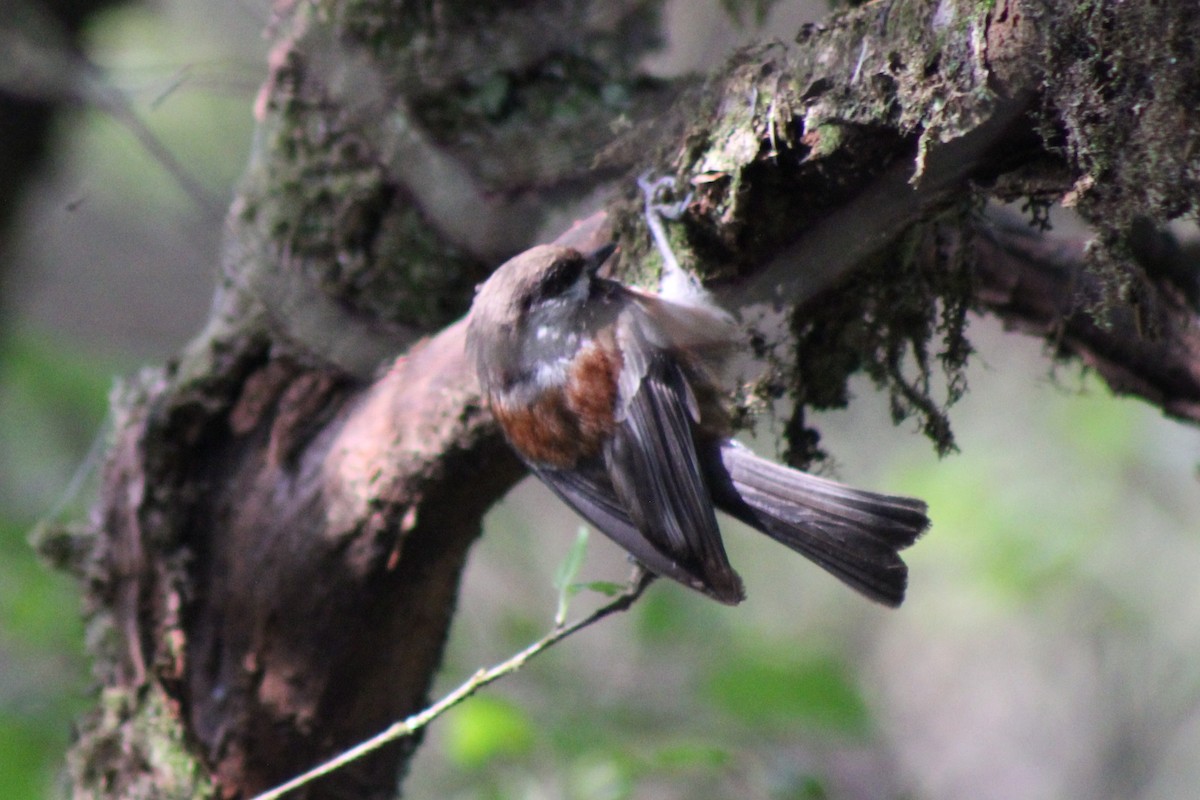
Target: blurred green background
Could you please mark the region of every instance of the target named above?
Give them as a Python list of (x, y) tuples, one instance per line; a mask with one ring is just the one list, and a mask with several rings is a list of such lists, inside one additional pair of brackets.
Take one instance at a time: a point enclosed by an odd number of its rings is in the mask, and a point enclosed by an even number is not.
[[(914, 431), (889, 425), (886, 405), (864, 382), (850, 410), (818, 417), (839, 478), (868, 487), (924, 497), (935, 527), (911, 552), (911, 598), (899, 612), (877, 608), (764, 538), (727, 523), (729, 553), (746, 580), (749, 599), (736, 609), (724, 608), (674, 585), (657, 584), (634, 610), (577, 636), (434, 724), (408, 778), (408, 796), (462, 798), (930, 798), (1174, 798), (1195, 796), (1200, 785), (1200, 613), (1197, 461), (1200, 435), (1133, 401), (1116, 399), (1075, 368), (1052, 369), (1040, 345), (984, 319), (974, 321), (970, 392), (952, 416), (962, 453), (940, 461)], [(69, 516), (87, 505), (87, 453), (100, 430), (113, 377), (171, 357), (203, 324), (215, 272), (221, 219), (178, 185), (111, 114), (85, 106), (61, 116), (54, 159), (28, 199), (5, 285), (0, 367), (0, 796), (17, 800), (63, 794), (59, 775), (73, 717), (88, 705), (89, 682), (72, 581), (41, 566), (25, 542), (28, 530), (43, 515)], [(167, 1), (122, 8), (96, 19), (88, 30), (89, 56), (219, 208), (245, 162), (252, 126), (250, 105), (263, 69), (266, 3), (258, 0)], [(472, 558), (439, 692), (529, 643), (550, 625), (555, 609), (554, 571), (571, 546), (579, 522), (539, 486), (527, 481), (494, 510)], [(717, 4), (670, 4), (671, 48), (653, 63), (664, 74), (700, 65), (734, 38)], [(623, 580), (629, 568), (615, 547), (593, 535), (584, 579)], [(801, 5), (777, 10), (767, 30), (782, 37), (822, 9)], [(753, 446), (774, 449), (768, 419)], [(83, 462), (82, 492), (68, 491)], [(575, 614), (595, 601), (581, 594)]]

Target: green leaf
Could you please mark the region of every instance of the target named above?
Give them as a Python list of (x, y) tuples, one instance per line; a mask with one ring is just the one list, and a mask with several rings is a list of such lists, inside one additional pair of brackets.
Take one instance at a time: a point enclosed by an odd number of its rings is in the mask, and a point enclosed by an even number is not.
[(524, 710), (504, 699), (488, 695), (478, 695), (447, 714), (445, 745), (448, 758), (461, 768), (478, 769), (499, 758), (523, 756), (531, 750), (535, 738), (532, 724)]
[(554, 585), (558, 592), (558, 602), (555, 617), (555, 625), (562, 625), (565, 621), (570, 600), (578, 591), (579, 587), (575, 584), (575, 580), (582, 566), (586, 555), (588, 539), (588, 529), (584, 526), (579, 526), (577, 537), (566, 557), (559, 565), (554, 580)]
[(577, 590), (584, 589), (602, 594), (608, 597), (615, 597), (625, 591), (627, 587), (623, 584), (607, 581), (593, 581), (574, 585)]

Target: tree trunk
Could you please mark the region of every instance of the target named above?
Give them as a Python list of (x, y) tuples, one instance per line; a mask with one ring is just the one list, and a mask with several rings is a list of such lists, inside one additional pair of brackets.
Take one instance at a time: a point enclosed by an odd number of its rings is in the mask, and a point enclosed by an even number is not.
[[(114, 398), (115, 433), (94, 518), (85, 531), (59, 531), (43, 544), (85, 579), (104, 694), (71, 755), (77, 797), (250, 797), (423, 706), (442, 651), (465, 556), (486, 511), (522, 474), (484, 410), (462, 352), (462, 322), (475, 283), (503, 259), (588, 217), (563, 239), (584, 246), (615, 238), (623, 277), (648, 284), (656, 271), (633, 177), (645, 170), (674, 176), (693, 195), (674, 242), (682, 261), (712, 283), (724, 304), (743, 312), (768, 300), (789, 323), (797, 345), (779, 348), (757, 391), (799, 399), (790, 442), (797, 461), (817, 452), (802, 410), (845, 402), (848, 375), (864, 369), (891, 395), (896, 414), (916, 414), (939, 448), (954, 446), (944, 411), (970, 349), (961, 332), (968, 309), (991, 311), (1095, 366), (1116, 391), (1135, 393), (1190, 422), (1200, 419), (1196, 273), (1159, 230), (1167, 220), (1197, 210), (1200, 23), (1186, 4), (941, 0), (868, 3), (800, 31), (795, 43), (747, 48), (701, 83), (647, 80), (637, 65), (657, 36), (655, 5), (636, 0), (399, 4), (352, 0), (278, 2), (269, 75), (258, 99), (256, 149), (229, 216), (222, 285), (208, 325), (176, 363), (143, 373)], [(389, 797), (417, 742), (404, 742), (302, 790), (311, 797)], [(1091, 246), (1015, 227), (995, 202), (1021, 199), (1035, 212), (1062, 200), (1096, 228)], [(934, 362), (944, 365), (945, 396), (930, 390)], [(767, 347), (783, 335), (760, 320)]]

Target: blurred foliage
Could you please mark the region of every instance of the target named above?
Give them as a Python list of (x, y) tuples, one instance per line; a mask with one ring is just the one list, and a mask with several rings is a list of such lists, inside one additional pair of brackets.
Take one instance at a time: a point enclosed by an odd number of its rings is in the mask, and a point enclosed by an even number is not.
[(227, 201), (225, 194), (243, 172), (252, 129), (252, 118), (248, 101), (262, 76), (261, 64), (239, 65), (221, 52), (220, 30), (192, 27), (186, 18), (174, 19), (165, 8), (130, 4), (100, 14), (87, 28), (89, 57), (102, 69), (106, 83), (126, 97), (137, 115), (157, 141), (212, 197), (190, 198), (166, 170), (131, 140), (129, 128), (105, 109), (88, 109), (82, 119), (72, 120), (74, 157), (89, 166), (90, 178), (102, 191), (89, 192), (89, 199), (101, 204), (126, 204), (132, 198), (150, 208), (194, 215), (198, 198), (223, 208)]
[[(760, 636), (743, 637), (730, 625), (729, 610), (665, 583), (648, 593), (630, 612), (632, 625), (618, 626), (622, 642), (610, 663), (575, 663), (582, 636), (539, 658), (517, 676), (468, 700), (432, 728), (433, 745), (455, 772), (440, 779), (434, 792), (467, 798), (559, 797), (583, 800), (655, 796), (656, 786), (670, 787), (669, 797), (728, 797), (724, 775), (753, 770), (757, 787), (769, 787), (770, 798), (824, 798), (823, 779), (782, 756), (757, 763), (762, 756), (800, 739), (860, 741), (871, 737), (868, 705), (854, 683), (853, 670), (837, 656), (794, 648), (792, 642), (767, 642)], [(486, 622), (511, 651), (518, 649), (551, 623), (536, 623), (515, 607)], [(578, 535), (573, 543), (557, 542), (565, 554), (550, 580), (557, 592), (579, 572), (586, 536)], [(633, 681), (615, 690), (604, 677), (607, 667)], [(574, 602), (570, 616), (586, 614), (593, 598), (585, 595)], [(449, 673), (470, 669), (457, 653), (451, 652)], [(555, 765), (549, 775), (535, 768), (537, 764)], [(650, 660), (653, 669), (641, 675), (642, 660)], [(528, 679), (535, 684), (528, 693), (519, 685)], [(415, 797), (427, 791), (409, 787)]]
[[(1095, 377), (1072, 367), (1051, 368), (1037, 344), (975, 320), (981, 355), (969, 372), (970, 391), (954, 414), (963, 453), (937, 460), (917, 437), (889, 426), (887, 402), (861, 380), (851, 409), (816, 416), (844, 479), (927, 499), (935, 525), (907, 555), (912, 571), (909, 602), (897, 612), (876, 608), (761, 537), (745, 537), (724, 521), (731, 557), (745, 578), (750, 599), (738, 608), (725, 608), (663, 580), (631, 612), (564, 644), (484, 694), (506, 710), (504, 724), (481, 724), (495, 741), (465, 774), (458, 749), (474, 698), (453, 723), (435, 723), (408, 784), (410, 795), (464, 798), (853, 798), (1067, 796), (1040, 788), (1023, 794), (1012, 786), (1067, 787), (1079, 779), (1072, 752), (1091, 753), (1108, 769), (1106, 742), (1126, 726), (1154, 725), (1167, 713), (1200, 720), (1195, 697), (1179, 686), (1200, 688), (1200, 668), (1186, 665), (1187, 626), (1170, 620), (1184, 607), (1200, 623), (1200, 594), (1186, 581), (1200, 554), (1193, 521), (1200, 508), (1191, 474), (1200, 439), (1138, 402), (1114, 398)], [(524, 486), (493, 513), (469, 571), (446, 672), (464, 675), (519, 648), (549, 626), (555, 605), (554, 568), (570, 548), (574, 519), (536, 486)], [(1138, 685), (1139, 697), (1157, 697), (1159, 686), (1137, 656), (1148, 648), (1171, 677), (1162, 700), (1125, 707), (1120, 687)], [(621, 576), (623, 559), (598, 536), (581, 572)], [(1165, 615), (1144, 590), (1151, 585), (1173, 611)], [(512, 726), (520, 749), (504, 750), (505, 726)], [(1135, 750), (1152, 753), (1165, 742), (1149, 736)], [(996, 763), (996, 753), (1006, 753), (996, 778), (982, 765)], [(987, 716), (989, 708), (1006, 709), (1003, 725)], [(1166, 575), (1161, 565), (1181, 559), (1178, 571)], [(571, 614), (583, 613), (587, 597), (578, 598)], [(1178, 691), (1194, 698), (1179, 709)]]
[(526, 712), (518, 706), (502, 698), (484, 694), (457, 708), (448, 715), (446, 722), (446, 753), (451, 762), (464, 769), (476, 769), (500, 758), (524, 756), (531, 750), (535, 737), (534, 727)]
[(735, 660), (717, 665), (705, 688), (705, 693), (711, 703), (729, 717), (753, 729), (812, 727), (823, 733), (862, 734), (867, 726), (870, 716), (865, 702), (851, 680), (853, 668), (835, 658), (824, 658), (814, 655), (798, 661), (791, 653), (770, 653), (751, 654), (740, 652)]
[[(26, 538), (36, 522), (48, 515), (62, 522), (85, 515), (103, 448), (99, 437), (113, 375), (130, 368), (134, 360), (122, 351), (124, 335), (149, 340), (156, 335), (129, 326), (147, 304), (161, 304), (158, 315), (171, 315), (174, 264), (160, 264), (136, 296), (112, 297), (120, 281), (107, 286), (104, 264), (135, 272), (149, 256), (135, 249), (146, 242), (137, 226), (164, 228), (185, 219), (171, 250), (195, 247), (199, 201), (219, 210), (245, 162), (252, 122), (249, 102), (263, 71), (260, 61), (240, 64), (229, 54), (238, 35), (257, 43), (261, 21), (242, 0), (233, 12), (219, 4), (173, 2), (125, 6), (94, 17), (84, 32), (87, 59), (97, 67), (92, 77), (106, 90), (117, 91), (146, 130), (196, 179), (208, 197), (189, 196), (138, 140), (129, 122), (98, 106), (77, 106), (58, 116), (56, 140), (45, 186), (32, 190), (32, 209), (19, 233), (33, 243), (17, 250), (11, 287), (6, 284), (0, 340), (0, 795), (6, 800), (29, 800), (64, 795), (60, 776), (73, 720), (87, 707), (87, 669), (77, 588), (71, 579), (40, 564)], [(108, 327), (92, 323), (99, 314), (79, 303), (119, 308)], [(57, 298), (32, 315), (24, 305), (39, 295)], [(247, 27), (237, 35), (220, 26), (222, 15)], [(177, 345), (147, 342), (145, 347), (164, 352)], [(87, 329), (86, 337), (72, 339), (61, 331)], [(44, 239), (70, 245), (40, 249)], [(84, 263), (63, 263), (63, 257), (77, 255)]]
[(103, 418), (110, 371), (102, 364), (83, 359), (72, 347), (53, 340), (43, 332), (18, 331), (0, 341), (0, 474), (7, 476), (0, 487), (0, 786), (6, 799), (42, 798), (50, 796), (68, 739), (71, 721), (84, 707), (85, 660), (82, 650), (83, 630), (76, 587), (66, 575), (55, 573), (37, 560), (25, 537), (36, 519), (58, 503)]
[[(1016, 428), (1011, 434), (1040, 444), (1032, 455), (1026, 449), (1001, 447), (966, 454), (950, 463), (953, 468), (925, 473), (918, 492), (929, 501), (936, 530), (972, 531), (972, 537), (957, 536), (940, 544), (940, 556), (954, 563), (971, 582), (962, 589), (1025, 605), (1038, 600), (1043, 591), (1057, 591), (1079, 577), (1082, 562), (1111, 534), (1133, 490), (1124, 477), (1139, 457), (1139, 435), (1153, 411), (1132, 400), (1114, 398), (1096, 377), (1061, 368), (1074, 376), (1074, 387), (1046, 379), (1035, 413), (1002, 415)], [(1067, 494), (1059, 487), (1063, 481), (1071, 487)], [(975, 405), (987, 398), (974, 398)]]

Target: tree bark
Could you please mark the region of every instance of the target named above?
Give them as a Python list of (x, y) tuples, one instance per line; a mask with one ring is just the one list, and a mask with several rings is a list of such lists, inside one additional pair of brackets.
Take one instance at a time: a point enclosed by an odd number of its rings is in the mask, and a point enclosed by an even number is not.
[[(604, 205), (564, 239), (584, 246), (616, 238), (622, 278), (649, 283), (657, 271), (632, 178), (643, 170), (675, 175), (692, 196), (683, 220), (670, 228), (681, 260), (709, 281), (722, 301), (752, 322), (764, 304), (782, 310), (800, 345), (773, 347), (782, 332), (761, 323), (758, 345), (776, 358), (759, 391), (793, 394), (804, 408), (844, 402), (848, 375), (866, 369), (892, 394), (895, 411), (920, 415), (940, 448), (954, 444), (930, 389), (931, 362), (946, 364), (949, 399), (968, 348), (961, 336), (966, 308), (986, 309), (1054, 341), (1061, 355), (1083, 358), (1113, 384), (1196, 422), (1200, 398), (1195, 305), (1177, 271), (1148, 269), (1133, 231), (1197, 209), (1197, 110), (1200, 25), (1184, 4), (938, 0), (870, 3), (800, 31), (796, 44), (748, 48), (701, 83), (649, 81), (636, 65), (656, 35), (654, 6), (642, 2), (438, 3), (419, 8), (362, 0), (278, 2), (271, 30), (275, 45), (259, 102), (257, 148), (229, 217), (223, 282), (209, 325), (175, 364), (139, 375), (114, 401), (115, 432), (95, 517), (87, 530), (48, 535), (44, 546), (86, 579), (105, 700), (85, 724), (71, 761), (79, 797), (249, 797), (421, 707), (442, 652), (464, 558), (486, 511), (522, 474), (488, 417), (462, 353), (462, 321), (474, 283), (499, 261)], [(1094, 244), (1057, 251), (1048, 234), (1013, 234), (986, 201), (1026, 198), (1035, 209), (1066, 197), (1096, 229)], [(389, 797), (416, 743), (408, 741), (308, 787), (306, 797)], [(905, 355), (916, 356), (918, 374), (904, 373)]]

